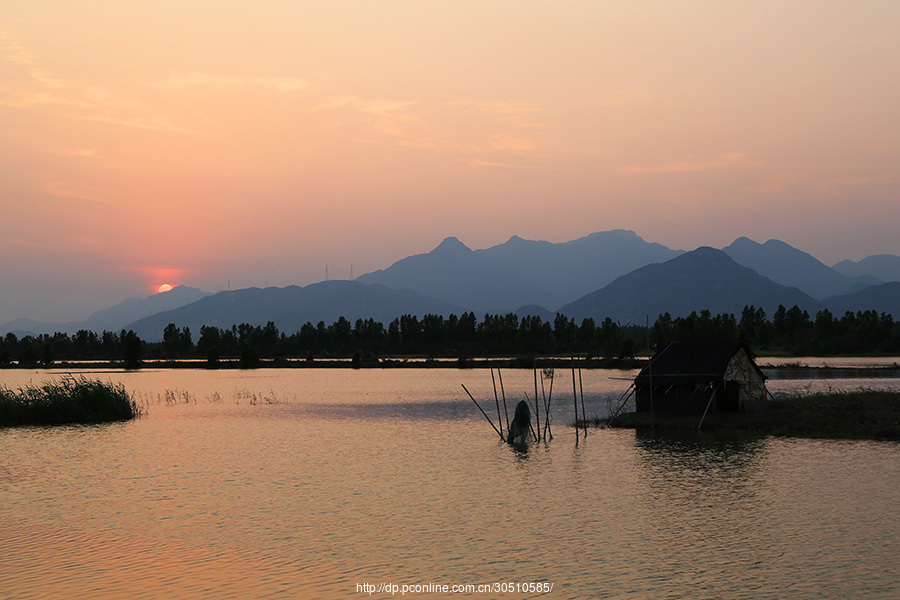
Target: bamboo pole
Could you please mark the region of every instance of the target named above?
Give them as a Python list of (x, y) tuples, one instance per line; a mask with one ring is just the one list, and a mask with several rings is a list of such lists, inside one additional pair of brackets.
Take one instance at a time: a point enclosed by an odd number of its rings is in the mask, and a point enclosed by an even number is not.
[(541, 381), (542, 395), (544, 395), (545, 421), (544, 434), (544, 440), (548, 439), (553, 440), (552, 431), (550, 428), (550, 406), (552, 399), (553, 384), (555, 372), (551, 367), (550, 371), (551, 375), (550, 378), (551, 380), (549, 394), (545, 395), (544, 392), (544, 379), (542, 376)]
[(712, 403), (716, 396), (717, 389), (714, 387), (709, 401), (699, 423), (698, 424), (697, 429), (700, 430), (702, 426), (703, 422)]
[(540, 441), (540, 435), (541, 431), (540, 426), (540, 408), (537, 401), (538, 400), (537, 393), (537, 379), (536, 358), (533, 365), (534, 393), (535, 413), (537, 433), (538, 436), (537, 441)]
[(577, 393), (576, 388), (575, 374), (574, 359), (572, 365), (572, 373), (573, 395), (573, 400), (575, 415), (575, 419), (576, 441), (577, 441), (579, 433), (577, 424), (578, 418)]
[(504, 413), (506, 421), (507, 428), (506, 429), (508, 432), (510, 429), (510, 424), (508, 414), (507, 404), (505, 394), (502, 378), (502, 374), (498, 366), (497, 373), (501, 388), (501, 393), (503, 401), (504, 409)]
[(624, 392), (620, 398), (620, 402), (619, 406), (613, 414), (607, 418), (607, 425), (609, 425), (615, 417), (619, 415), (619, 414), (626, 404), (633, 393), (634, 394), (636, 389), (634, 383), (632, 382), (628, 389)]
[(582, 371), (580, 367), (578, 370), (579, 382), (579, 386), (581, 399), (582, 411), (582, 418), (584, 429), (584, 434), (586, 438), (587, 434), (587, 424), (583, 390)]
[(503, 435), (492, 422), (489, 416), (485, 412), (467, 389), (464, 384), (461, 384), (463, 388), (467, 394), (473, 402), (478, 408), (498, 435), (503, 441)]
[(499, 400), (497, 391), (496, 380), (495, 380), (493, 367), (491, 367), (491, 371), (493, 388), (498, 417), (498, 425), (500, 426), (501, 436), (502, 437), (503, 426), (500, 413)]

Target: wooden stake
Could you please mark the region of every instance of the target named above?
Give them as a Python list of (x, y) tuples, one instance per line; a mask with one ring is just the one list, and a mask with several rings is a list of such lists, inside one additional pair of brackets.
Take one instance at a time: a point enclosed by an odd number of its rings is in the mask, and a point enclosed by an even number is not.
[(535, 413), (537, 433), (538, 436), (537, 441), (540, 441), (540, 410), (537, 401), (537, 381), (536, 358), (533, 365), (534, 393)]
[(464, 384), (461, 384), (466, 393), (479, 409), (484, 416), (492, 427), (498, 434), (503, 441), (503, 435), (492, 422), (489, 417), (485, 412), (480, 406), (471, 394), (467, 389)]
[(587, 435), (587, 425), (585, 408), (584, 401), (583, 388), (582, 373), (580, 367), (578, 370), (580, 392), (582, 408), (582, 419), (584, 427), (584, 432), (585, 438)]
[(715, 400), (717, 389), (714, 387), (710, 398), (699, 423), (698, 424), (697, 429), (700, 430), (704, 421), (708, 411), (713, 401)]
[(541, 382), (542, 394), (544, 397), (545, 418), (544, 437), (545, 440), (549, 439), (552, 440), (552, 432), (550, 429), (550, 404), (552, 400), (553, 380), (554, 380), (553, 369), (551, 369), (551, 381), (549, 395), (544, 394), (544, 379), (542, 375)]
[[(498, 425), (500, 426), (501, 436), (502, 437), (503, 426), (500, 413), (499, 402), (496, 383), (494, 375), (494, 371), (492, 366), (491, 371), (493, 388), (498, 417)], [(508, 432), (508, 426), (507, 429)]]
[(573, 394), (573, 400), (575, 415), (575, 419), (576, 441), (577, 441), (579, 433), (577, 423), (578, 419), (578, 415), (577, 396), (575, 374), (574, 361), (573, 359), (572, 366), (572, 372)]
[(506, 421), (507, 428), (506, 429), (508, 432), (510, 429), (510, 424), (508, 414), (507, 403), (506, 401), (504, 388), (502, 378), (502, 374), (498, 366), (497, 372), (501, 388), (501, 393), (503, 401), (504, 407), (504, 413)]

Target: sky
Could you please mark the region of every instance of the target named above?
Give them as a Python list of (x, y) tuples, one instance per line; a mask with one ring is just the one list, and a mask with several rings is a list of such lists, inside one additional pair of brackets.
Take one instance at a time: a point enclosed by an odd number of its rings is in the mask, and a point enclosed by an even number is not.
[(75, 321), (130, 297), (150, 296), (162, 284), (187, 285), (209, 291), (314, 282), (359, 275), (433, 248), (454, 235), (474, 250), (502, 243), (512, 236), (563, 243), (600, 230), (631, 229), (648, 241), (687, 251), (705, 245), (721, 248), (743, 235), (758, 242), (779, 238), (829, 264), (883, 253), (900, 254), (900, 4), (894, 0), (739, 1), (601, 0), (321, 0), (2, 0), (0, 18), (0, 324), (23, 317), (52, 322)]

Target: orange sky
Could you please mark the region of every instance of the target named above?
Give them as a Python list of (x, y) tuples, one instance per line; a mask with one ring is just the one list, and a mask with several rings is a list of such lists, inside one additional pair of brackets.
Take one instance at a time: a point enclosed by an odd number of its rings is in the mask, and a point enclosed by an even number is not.
[(407, 255), (427, 251), (452, 234), (474, 249), (501, 243), (512, 235), (558, 242), (613, 228), (632, 229), (647, 240), (687, 250), (706, 244), (721, 248), (743, 234), (758, 241), (779, 238), (829, 263), (881, 253), (900, 254), (900, 174), (900, 3), (889, 0), (775, 2), (559, 0), (345, 1), (4, 0), (0, 8), (0, 278), (0, 324), (19, 317), (74, 321), (129, 297), (147, 295), (166, 282), (216, 289), (311, 283), (323, 279), (326, 263), (333, 279), (382, 268)]

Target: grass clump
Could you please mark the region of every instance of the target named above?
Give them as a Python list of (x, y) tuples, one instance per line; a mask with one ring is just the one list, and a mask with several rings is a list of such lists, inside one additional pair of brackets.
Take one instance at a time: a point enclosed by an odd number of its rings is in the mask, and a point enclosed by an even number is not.
[(40, 386), (30, 386), (14, 391), (0, 386), (0, 427), (30, 425), (87, 424), (129, 420), (141, 415), (141, 411), (122, 385), (81, 378), (67, 377), (59, 381), (50, 382)]

